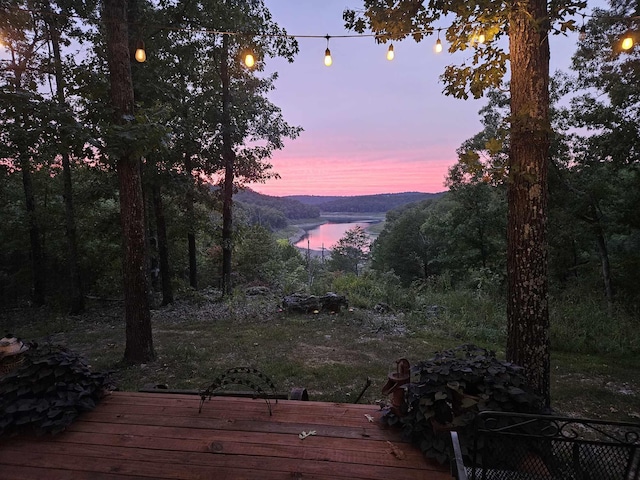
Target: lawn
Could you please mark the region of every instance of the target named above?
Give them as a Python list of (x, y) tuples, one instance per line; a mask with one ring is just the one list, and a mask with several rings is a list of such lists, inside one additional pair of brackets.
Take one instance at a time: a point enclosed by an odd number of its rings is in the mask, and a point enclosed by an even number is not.
[[(372, 381), (360, 403), (370, 403), (385, 399), (380, 391), (389, 373), (395, 370), (395, 360), (403, 357), (415, 362), (429, 358), (434, 352), (465, 343), (474, 343), (497, 351), (500, 358), (504, 356), (502, 345), (488, 345), (455, 335), (433, 334), (430, 324), (435, 320), (429, 316), (422, 321), (411, 320), (400, 312), (384, 314), (362, 309), (348, 309), (336, 314), (289, 314), (281, 310), (279, 298), (271, 296), (240, 297), (220, 302), (212, 291), (179, 301), (170, 306), (152, 310), (152, 320), (156, 361), (132, 367), (122, 364), (125, 330), (121, 302), (94, 301), (83, 315), (75, 317), (56, 314), (44, 309), (26, 309), (0, 313), (2, 333), (11, 332), (26, 341), (60, 344), (86, 355), (94, 370), (111, 371), (114, 382), (120, 390), (136, 390), (154, 385), (166, 385), (172, 389), (202, 390), (227, 368), (248, 366), (256, 368), (270, 377), (280, 392), (289, 393), (293, 387), (306, 387), (311, 400), (351, 402), (360, 394), (368, 378)], [(637, 374), (640, 368), (640, 359), (633, 357), (620, 358), (552, 352), (552, 402), (554, 409), (562, 413), (628, 421), (640, 421), (640, 379)]]

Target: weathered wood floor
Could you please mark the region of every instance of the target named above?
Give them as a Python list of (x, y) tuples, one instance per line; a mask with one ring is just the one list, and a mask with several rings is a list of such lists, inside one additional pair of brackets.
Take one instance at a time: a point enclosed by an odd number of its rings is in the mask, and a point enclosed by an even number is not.
[[(378, 406), (331, 403), (271, 400), (272, 417), (264, 400), (230, 397), (215, 397), (205, 402), (202, 413), (198, 413), (200, 397), (184, 395), (114, 392), (103, 400), (94, 411), (84, 414), (66, 432), (54, 437), (20, 437), (0, 442), (0, 478), (9, 480), (104, 479), (340, 479), (392, 479), (451, 480), (448, 468), (427, 461), (415, 446), (402, 442), (397, 431), (382, 427)], [(316, 434), (301, 441), (297, 434), (315, 429)], [(375, 420), (371, 423), (365, 415), (371, 415)]]

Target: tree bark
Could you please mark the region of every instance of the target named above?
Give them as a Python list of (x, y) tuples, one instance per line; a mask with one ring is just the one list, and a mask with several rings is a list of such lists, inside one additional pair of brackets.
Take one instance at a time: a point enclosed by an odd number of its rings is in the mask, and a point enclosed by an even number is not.
[(33, 189), (33, 183), (30, 169), (31, 167), (29, 160), (23, 158), (20, 162), (20, 166), (22, 173), (23, 188), (25, 196), (25, 202), (28, 221), (31, 251), (32, 269), (32, 283), (33, 287), (32, 294), (32, 302), (34, 306), (41, 306), (45, 304), (46, 281), (45, 258), (41, 240), (41, 236), (40, 227), (37, 219), (35, 199)]
[(195, 225), (194, 200), (194, 189), (195, 189), (193, 173), (193, 168), (190, 154), (186, 153), (185, 156), (185, 168), (188, 182), (186, 200), (186, 211), (188, 222), (188, 231), (187, 236), (188, 244), (189, 274), (190, 286), (195, 290), (197, 290), (197, 255), (196, 248)]
[[(82, 313), (85, 307), (83, 289), (80, 272), (78, 252), (74, 205), (70, 156), (67, 152), (62, 152), (63, 197), (65, 208), (65, 219), (68, 256), (70, 302), (69, 313), (75, 315)], [(49, 25), (49, 30), (54, 58), (54, 63), (56, 82), (56, 94), (59, 105), (66, 105), (66, 99), (64, 91), (64, 77), (62, 69), (59, 32), (56, 26)], [(49, 6), (47, 11), (51, 11)]]
[(508, 290), (507, 318), (508, 322), (507, 359), (525, 368), (525, 375), (530, 385), (543, 399), (546, 406), (550, 405), (550, 358), (547, 257), (547, 227), (549, 132), (549, 58), (547, 2), (543, 0), (526, 0), (510, 14), (509, 27), (511, 73), (511, 126), (509, 163), (507, 252)]
[(162, 291), (163, 298), (162, 303), (163, 306), (173, 303), (174, 300), (171, 282), (171, 273), (168, 252), (168, 244), (165, 218), (160, 185), (156, 182), (153, 187), (153, 197), (154, 213), (156, 221), (158, 244), (158, 251)]
[(606, 239), (595, 200), (591, 200), (589, 205), (590, 213), (589, 219), (595, 236), (601, 263), (601, 267), (603, 279), (605, 294), (607, 300), (608, 312), (610, 319), (613, 314), (613, 298), (614, 294), (611, 277), (611, 270)]
[[(155, 358), (153, 347), (148, 294), (146, 259), (146, 240), (141, 176), (139, 159), (129, 149), (120, 153), (117, 159), (117, 170), (119, 183), (121, 220), (123, 233), (123, 286), (125, 303), (126, 341), (124, 360), (129, 363), (144, 363)], [(124, 125), (133, 118), (134, 108), (134, 96), (131, 76), (130, 55), (128, 40), (127, 15), (127, 0), (104, 0), (104, 18), (111, 89), (111, 100), (115, 113), (114, 123)]]
[(228, 35), (223, 35), (223, 42), (221, 60), (222, 106), (222, 152), (225, 172), (222, 192), (223, 198), (223, 208), (222, 251), (223, 255), (222, 262), (222, 292), (224, 296), (230, 294), (232, 289), (231, 276), (233, 242), (232, 217), (234, 170), (234, 162), (235, 156), (231, 145), (230, 92), (230, 77), (228, 61), (229, 41)]
[[(36, 205), (31, 172), (31, 161), (26, 155), (21, 155), (19, 160), (22, 177), (23, 189), (25, 197), (25, 206), (29, 228), (32, 270), (32, 285), (31, 300), (34, 306), (41, 306), (45, 304), (46, 298), (46, 275), (44, 250), (41, 239), (41, 231), (36, 212)], [(12, 61), (12, 67), (14, 71), (13, 87), (16, 92), (22, 91), (22, 74), (26, 66), (27, 59), (16, 63), (15, 52), (11, 49)], [(29, 130), (27, 123), (27, 117), (21, 106), (17, 106), (16, 121), (22, 124), (25, 131)]]

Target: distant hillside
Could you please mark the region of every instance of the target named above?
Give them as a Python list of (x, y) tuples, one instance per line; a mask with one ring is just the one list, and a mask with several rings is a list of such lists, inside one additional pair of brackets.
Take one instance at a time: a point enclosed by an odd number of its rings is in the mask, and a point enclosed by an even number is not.
[(261, 209), (274, 210), (280, 212), (288, 219), (318, 218), (320, 214), (320, 209), (313, 205), (303, 203), (292, 198), (271, 196), (260, 194), (251, 190), (244, 190), (234, 195), (234, 199), (239, 202), (261, 208)]
[(325, 203), (346, 198), (351, 198), (353, 197), (339, 196), (326, 196), (304, 195), (293, 195), (281, 197), (296, 200), (304, 204), (317, 206)]
[(405, 192), (405, 193), (382, 194), (358, 196), (312, 196), (300, 195), (283, 197), (293, 199), (305, 204), (316, 206), (323, 212), (344, 212), (367, 213), (379, 213), (388, 211), (410, 203), (441, 197), (444, 192), (438, 193)]

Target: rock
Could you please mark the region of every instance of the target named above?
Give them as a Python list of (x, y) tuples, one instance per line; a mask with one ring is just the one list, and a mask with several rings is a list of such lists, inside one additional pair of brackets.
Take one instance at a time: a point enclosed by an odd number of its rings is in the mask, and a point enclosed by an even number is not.
[(391, 311), (391, 307), (387, 304), (383, 302), (379, 302), (381, 303), (376, 304), (373, 309), (376, 313), (382, 313), (380, 314), (388, 313)]
[(300, 294), (294, 294), (284, 297), (282, 304), (282, 308), (289, 312), (311, 313), (315, 311), (335, 312), (339, 312), (343, 306), (348, 308), (348, 300), (343, 296), (330, 292), (322, 296)]
[(270, 289), (268, 287), (264, 286), (251, 286), (253, 287), (249, 287), (245, 290), (245, 294), (248, 296), (268, 295), (270, 293)]

